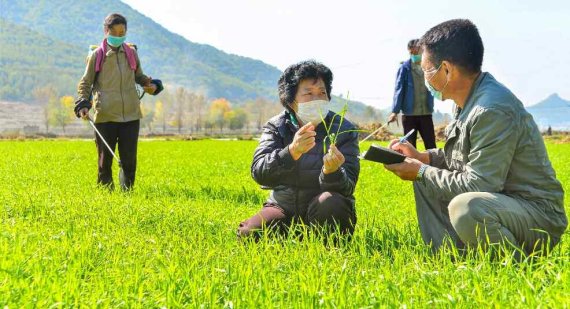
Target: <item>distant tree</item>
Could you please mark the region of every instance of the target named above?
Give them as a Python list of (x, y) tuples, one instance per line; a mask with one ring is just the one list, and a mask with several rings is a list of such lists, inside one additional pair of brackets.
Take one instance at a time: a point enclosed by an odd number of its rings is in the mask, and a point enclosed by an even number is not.
[(365, 113), (366, 119), (368, 123), (373, 123), (381, 120), (377, 118), (377, 113), (375, 108), (369, 105), (367, 105), (365, 109)]
[(231, 110), (231, 105), (229, 101), (224, 98), (220, 98), (213, 101), (210, 107), (209, 114), (210, 121), (214, 124), (219, 127), (221, 133), (225, 125), (229, 119)]
[(195, 122), (194, 127), (196, 131), (200, 131), (204, 125), (204, 113), (206, 110), (207, 106), (207, 102), (205, 97), (201, 94), (197, 95), (196, 95), (193, 101), (193, 110), (195, 117)]
[(52, 125), (61, 127), (64, 135), (65, 135), (65, 127), (75, 119), (75, 115), (73, 110), (74, 104), (74, 98), (71, 96), (64, 96), (57, 100), (51, 100), (48, 110), (49, 110), (49, 121)]
[(245, 127), (246, 132), (249, 132), (250, 127), (251, 123), (251, 119), (254, 119), (255, 117), (254, 106), (254, 101), (250, 101), (252, 100), (245, 102), (245, 104), (243, 106), (243, 108), (245, 112), (248, 116), (248, 120), (245, 125), (244, 127)]
[(229, 126), (231, 130), (236, 130), (241, 129), (245, 127), (248, 121), (248, 115), (244, 109), (243, 108), (239, 108), (235, 110), (228, 113), (229, 114)]
[(33, 93), (34, 98), (35, 102), (41, 106), (43, 115), (44, 124), (47, 132), (49, 132), (50, 126), (50, 106), (54, 106), (57, 101), (57, 91), (53, 85), (46, 85), (48, 86), (34, 88)]
[(155, 104), (153, 116), (153, 123), (156, 123), (162, 126), (162, 133), (165, 133), (166, 130), (167, 114), (164, 108), (164, 105), (162, 101), (156, 101)]
[(212, 133), (212, 129), (214, 128), (214, 123), (208, 119), (204, 123), (204, 127), (206, 130), (207, 131), (209, 130), (210, 133)]
[[(168, 124), (172, 125), (173, 110), (175, 107), (174, 101), (174, 97), (171, 91), (171, 88), (165, 88), (161, 93), (158, 100), (155, 103), (155, 110), (153, 122), (155, 123), (155, 127), (160, 126), (162, 129), (162, 133), (166, 133)], [(160, 102), (160, 104), (157, 103)]]
[(258, 97), (254, 102), (253, 106), (255, 118), (256, 126), (258, 130), (261, 130), (263, 126), (268, 119), (272, 103), (266, 99), (261, 97)]
[(184, 126), (186, 115), (188, 103), (188, 97), (186, 89), (182, 87), (176, 89), (174, 97), (174, 107), (173, 111), (174, 113), (174, 118), (171, 122), (171, 126), (172, 125), (176, 127), (179, 134), (181, 133)]
[(196, 107), (195, 105), (197, 102), (197, 95), (194, 93), (190, 91), (186, 90), (185, 93), (186, 109), (185, 113), (185, 117), (188, 129), (189, 129), (191, 133), (194, 129), (196, 114), (194, 111)]
[(273, 116), (278, 114), (282, 112), (284, 108), (283, 107), (281, 104), (282, 103), (276, 102), (268, 101), (268, 106), (265, 110), (265, 120), (261, 123), (263, 124)]
[(140, 119), (140, 123), (141, 127), (147, 127), (148, 131), (152, 133), (153, 129), (153, 125), (152, 127), (154, 116), (154, 110), (152, 106), (148, 106), (148, 104), (141, 104), (141, 108), (142, 118)]
[(387, 118), (388, 117), (383, 111), (376, 109), (376, 119), (381, 122), (384, 122)]

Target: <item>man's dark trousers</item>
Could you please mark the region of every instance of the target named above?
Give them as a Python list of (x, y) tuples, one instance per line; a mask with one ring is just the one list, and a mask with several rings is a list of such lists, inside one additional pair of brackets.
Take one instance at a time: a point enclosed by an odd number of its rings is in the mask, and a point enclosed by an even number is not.
[(432, 149), (436, 148), (435, 134), (434, 130), (434, 126), (433, 121), (431, 113), (430, 115), (412, 116), (402, 115), (402, 121), (404, 129), (404, 134), (406, 134), (413, 129), (417, 130), (408, 138), (408, 142), (416, 148), (416, 144), (417, 134), (419, 132), (424, 142), (425, 149)]

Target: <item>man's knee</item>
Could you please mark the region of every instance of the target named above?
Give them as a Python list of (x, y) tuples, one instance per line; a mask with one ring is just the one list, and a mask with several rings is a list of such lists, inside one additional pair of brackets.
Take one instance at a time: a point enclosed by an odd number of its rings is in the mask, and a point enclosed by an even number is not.
[(477, 192), (468, 192), (457, 196), (451, 200), (448, 206), (448, 210), (451, 224), (459, 236), (464, 241), (471, 242), (483, 233), (481, 229), (485, 228), (486, 224), (490, 224), (492, 220), (487, 211), (488, 197), (485, 196), (485, 193)]

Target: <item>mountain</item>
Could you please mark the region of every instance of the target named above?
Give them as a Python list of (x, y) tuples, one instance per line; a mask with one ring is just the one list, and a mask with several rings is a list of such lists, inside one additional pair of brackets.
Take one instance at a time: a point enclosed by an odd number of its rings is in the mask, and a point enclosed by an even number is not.
[[(34, 72), (40, 70), (36, 65), (49, 69), (49, 75), (62, 74), (74, 82), (65, 89), (73, 91), (84, 69), (84, 60), (90, 44), (100, 44), (103, 37), (102, 21), (109, 12), (119, 12), (128, 18), (128, 41), (137, 44), (144, 72), (149, 75), (159, 77), (170, 84), (184, 86), (197, 91), (202, 91), (209, 97), (224, 97), (234, 100), (252, 99), (258, 96), (275, 97), (276, 82), (281, 72), (276, 68), (254, 59), (225, 53), (211, 46), (191, 42), (178, 35), (171, 32), (125, 4), (117, 0), (86, 0), (82, 1), (64, 0), (50, 1), (18, 0), (14, 1), (0, 0), (2, 27), (0, 32), (2, 41), (0, 57), (2, 85), (9, 74), (9, 81), (34, 79)], [(16, 98), (13, 92), (1, 99), (31, 99), (28, 94), (21, 94)], [(30, 61), (24, 62), (7, 55), (17, 56), (19, 53)], [(57, 60), (60, 56), (66, 58), (65, 64)], [(12, 25), (17, 25), (15, 32)], [(45, 57), (50, 59), (46, 64)], [(65, 72), (57, 71), (65, 68)]]
[[(206, 44), (197, 44), (171, 32), (126, 4), (116, 0), (57, 0), (51, 1), (39, 0), (0, 0), (0, 100), (29, 102), (33, 100), (33, 88), (49, 84), (54, 85), (61, 94), (75, 94), (77, 82), (83, 73), (89, 45), (99, 44), (103, 38), (102, 24), (105, 16), (112, 12), (118, 12), (126, 16), (128, 23), (127, 41), (137, 44), (143, 69), (146, 74), (161, 79), (169, 86), (183, 86), (193, 91), (203, 93), (209, 98), (224, 97), (237, 104), (262, 96), (277, 101), (276, 83), (282, 71), (255, 59), (226, 53)], [(349, 110), (351, 115), (365, 115), (367, 106), (352, 100)], [(335, 97), (332, 101), (338, 110), (345, 101)]]
[(69, 53), (70, 49), (76, 51), (77, 47), (34, 31), (26, 27), (7, 22), (0, 18), (0, 100), (17, 101), (31, 100), (33, 96), (33, 88), (50, 84), (56, 86), (60, 93), (75, 93), (75, 87), (84, 69), (85, 56), (78, 53)]
[(532, 106), (526, 108), (533, 116), (535, 121), (541, 129), (546, 129), (549, 125), (555, 130), (570, 130), (570, 102), (561, 98), (556, 93), (551, 95), (544, 100)]

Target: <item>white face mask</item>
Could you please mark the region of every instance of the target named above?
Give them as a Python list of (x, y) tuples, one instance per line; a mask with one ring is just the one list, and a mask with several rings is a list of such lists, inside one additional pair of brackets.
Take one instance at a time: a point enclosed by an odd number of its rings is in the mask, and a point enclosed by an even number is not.
[(308, 102), (302, 103), (298, 103), (297, 109), (297, 115), (304, 124), (311, 122), (315, 126), (319, 125), (322, 122), (321, 113), (323, 118), (327, 115), (329, 110), (328, 107), (329, 101), (325, 100), (314, 100)]

